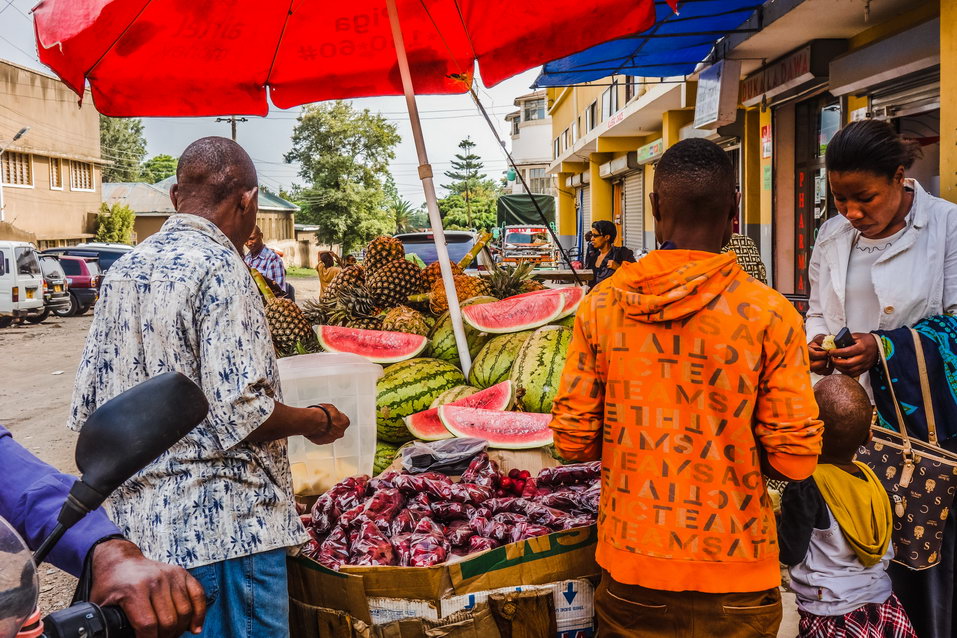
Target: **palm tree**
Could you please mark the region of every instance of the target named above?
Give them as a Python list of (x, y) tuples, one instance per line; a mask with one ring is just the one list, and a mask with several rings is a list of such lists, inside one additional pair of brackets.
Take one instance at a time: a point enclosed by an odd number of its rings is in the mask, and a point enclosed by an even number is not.
[(411, 216), (414, 211), (413, 205), (409, 202), (400, 196), (392, 200), (388, 206), (388, 210), (395, 223), (397, 233), (409, 232), (415, 230), (411, 224)]

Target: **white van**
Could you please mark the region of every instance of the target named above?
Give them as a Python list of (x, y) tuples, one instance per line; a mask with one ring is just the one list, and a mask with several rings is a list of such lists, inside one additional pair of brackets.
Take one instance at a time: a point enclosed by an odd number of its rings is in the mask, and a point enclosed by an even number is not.
[(44, 302), (43, 289), (43, 278), (38, 256), (33, 244), (24, 242), (0, 241), (0, 327), (6, 327), (13, 322), (14, 318), (42, 310)]

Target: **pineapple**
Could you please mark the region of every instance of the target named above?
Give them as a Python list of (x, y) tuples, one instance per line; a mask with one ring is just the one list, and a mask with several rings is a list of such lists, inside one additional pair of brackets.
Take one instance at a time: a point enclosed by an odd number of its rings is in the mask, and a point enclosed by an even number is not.
[[(460, 302), (473, 297), (491, 295), (491, 289), (489, 283), (482, 278), (465, 275), (455, 275), (454, 284), (457, 295)], [(432, 284), (431, 293), (427, 296), (430, 303), (430, 308), (434, 314), (439, 315), (448, 310), (449, 306), (443, 280), (440, 279)], [(420, 301), (419, 296), (414, 296), (411, 301)]]
[(354, 317), (344, 325), (349, 328), (373, 330), (380, 330), (382, 323), (381, 319), (374, 317)]
[[(440, 263), (437, 261), (428, 265), (422, 272), (422, 276), (424, 280), (426, 289), (431, 289), (435, 281), (440, 280), (441, 276)], [(453, 276), (464, 274), (463, 269), (454, 262), (450, 264)]]
[(503, 299), (518, 294), (545, 289), (544, 285), (530, 278), (535, 265), (530, 262), (525, 262), (513, 266), (493, 264), (490, 283), (493, 296)]
[(251, 268), (252, 275), (265, 301), (265, 311), (267, 323), (278, 356), (284, 356), (295, 353), (298, 344), (308, 350), (314, 348), (318, 345), (316, 336), (311, 324), (297, 304), (289, 299), (276, 297), (260, 273)]
[(301, 309), (306, 318), (312, 325), (321, 324), (325, 324), (329, 309), (329, 304), (322, 298), (318, 300), (314, 299), (305, 300), (301, 305)]
[(425, 289), (422, 281), (421, 270), (419, 266), (403, 258), (395, 259), (382, 266), (368, 278), (367, 283), (372, 298), (379, 307), (386, 309), (406, 304), (409, 296), (421, 292)]
[(388, 263), (400, 259), (404, 259), (405, 253), (404, 245), (400, 240), (393, 237), (385, 236), (380, 236), (371, 241), (366, 248), (364, 262), (365, 268), (370, 276)]
[(346, 287), (361, 286), (365, 284), (366, 278), (366, 273), (364, 268), (359, 265), (353, 265), (345, 268), (337, 274), (323, 292), (321, 297), (335, 296), (340, 288)]
[(425, 318), (422, 314), (406, 306), (401, 305), (386, 312), (382, 319), (382, 330), (408, 333), (426, 336), (430, 333), (430, 327)]

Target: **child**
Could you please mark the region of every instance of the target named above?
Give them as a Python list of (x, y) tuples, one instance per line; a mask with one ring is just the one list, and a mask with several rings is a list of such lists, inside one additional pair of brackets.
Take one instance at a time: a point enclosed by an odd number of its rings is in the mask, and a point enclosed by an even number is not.
[(888, 496), (878, 479), (866, 465), (854, 461), (856, 450), (869, 441), (872, 410), (867, 394), (858, 382), (846, 375), (831, 375), (817, 383), (814, 392), (824, 426), (823, 447), (818, 466), (811, 478), (790, 484), (784, 490), (778, 525), (781, 561), (789, 566), (792, 590), (796, 595), (800, 618), (800, 638), (917, 638), (910, 621), (894, 593), (886, 569), (894, 553), (891, 545), (892, 511)]

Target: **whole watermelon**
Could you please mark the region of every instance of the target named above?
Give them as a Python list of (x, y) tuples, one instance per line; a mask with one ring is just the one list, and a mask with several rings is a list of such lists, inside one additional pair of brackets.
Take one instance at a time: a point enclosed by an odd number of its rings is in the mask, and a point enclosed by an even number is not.
[(522, 346), (512, 367), (510, 378), (515, 383), (521, 406), (528, 412), (551, 413), (553, 400), (558, 390), (572, 335), (572, 329), (554, 325), (548, 325), (537, 329)]
[(415, 358), (395, 364), (387, 368), (384, 374), (377, 383), (377, 433), (380, 440), (392, 443), (403, 443), (414, 438), (404, 424), (404, 417), (428, 409), (432, 402), (446, 390), (465, 383), (464, 375), (458, 368), (447, 362), (431, 358)]
[(459, 385), (444, 392), (431, 403), (430, 408), (435, 408), (469, 396), (481, 390), (481, 389), (473, 386), (465, 385)]
[[(429, 335), (430, 341), (426, 351), (428, 356), (459, 365), (459, 359), (450, 316), (447, 310), (437, 319)], [(478, 331), (465, 323), (464, 327), (466, 338), (469, 345), (470, 355), (474, 358), (482, 347), (489, 339), (490, 335)], [(498, 301), (495, 297), (485, 296), (477, 296), (460, 303), (461, 308), (476, 304), (483, 304)]]
[(469, 375), (469, 384), (485, 389), (508, 379), (514, 362), (520, 349), (525, 342), (535, 331), (529, 330), (516, 333), (505, 334), (496, 336), (487, 342), (473, 362)]
[(392, 464), (399, 450), (399, 446), (391, 443), (379, 440), (377, 442), (373, 468), (373, 475), (378, 475)]

